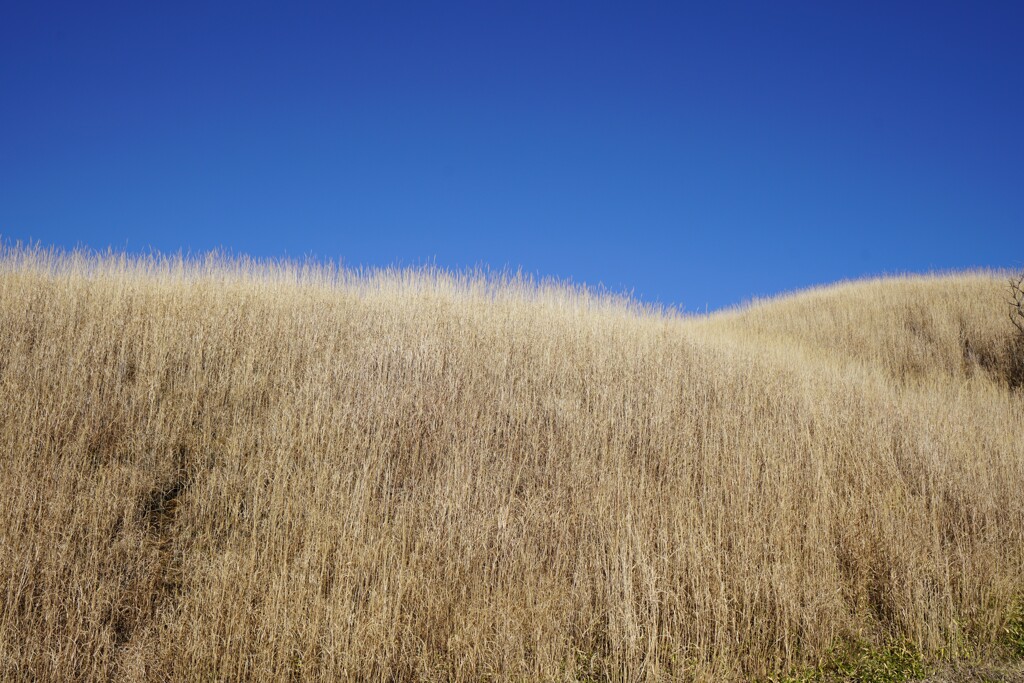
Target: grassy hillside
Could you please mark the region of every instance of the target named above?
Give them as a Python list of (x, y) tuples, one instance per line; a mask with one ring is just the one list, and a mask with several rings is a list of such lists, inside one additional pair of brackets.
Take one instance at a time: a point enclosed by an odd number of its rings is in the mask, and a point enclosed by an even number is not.
[(879, 280), (819, 289), (715, 315), (690, 318), (561, 287), (424, 272), (352, 273), (241, 261), (134, 260), (13, 250), (0, 258), (0, 678), (140, 680), (540, 679), (551, 680), (748, 680), (818, 667), (885, 666), (1011, 656), (1017, 635), (1024, 654), (1024, 395), (1006, 382), (1010, 332), (1000, 277), (985, 274)]

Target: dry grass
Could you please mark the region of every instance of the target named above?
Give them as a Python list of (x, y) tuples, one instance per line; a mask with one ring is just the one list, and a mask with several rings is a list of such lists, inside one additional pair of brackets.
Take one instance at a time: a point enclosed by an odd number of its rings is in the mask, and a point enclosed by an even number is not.
[(131, 259), (8, 249), (0, 257), (0, 673), (4, 679), (222, 680), (751, 679), (816, 665), (840, 642), (906, 642), (930, 660), (977, 658), (996, 649), (1024, 584), (1024, 400), (1003, 378), (1010, 332), (999, 275), (972, 274), (878, 280), (824, 288), (708, 317), (690, 318), (572, 289), (433, 272), (352, 273), (234, 260)]

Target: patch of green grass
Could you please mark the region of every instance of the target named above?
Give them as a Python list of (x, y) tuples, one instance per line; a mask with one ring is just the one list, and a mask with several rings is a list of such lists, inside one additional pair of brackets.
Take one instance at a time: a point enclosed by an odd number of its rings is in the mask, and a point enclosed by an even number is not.
[(1004, 628), (1004, 639), (1012, 654), (1017, 658), (1024, 659), (1024, 601), (1019, 601), (1014, 604), (1009, 615), (1006, 626)]
[(826, 658), (825, 662), (817, 667), (778, 678), (768, 678), (769, 683), (901, 683), (922, 678), (929, 673), (922, 655), (914, 646), (907, 643), (893, 643), (880, 648), (873, 647), (866, 643), (857, 643), (843, 647), (838, 647)]

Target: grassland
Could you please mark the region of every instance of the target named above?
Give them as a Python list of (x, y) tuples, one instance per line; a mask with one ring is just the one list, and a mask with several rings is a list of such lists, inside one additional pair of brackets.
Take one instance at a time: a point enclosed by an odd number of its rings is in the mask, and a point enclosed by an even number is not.
[(7, 248), (0, 263), (0, 678), (31, 680), (763, 680), (786, 677), (886, 680), (1024, 655), (1024, 394), (1007, 380), (1014, 359), (1002, 277), (985, 273), (879, 279), (821, 288), (706, 316), (690, 317), (564, 286), (425, 270), (360, 273), (235, 259), (130, 258)]

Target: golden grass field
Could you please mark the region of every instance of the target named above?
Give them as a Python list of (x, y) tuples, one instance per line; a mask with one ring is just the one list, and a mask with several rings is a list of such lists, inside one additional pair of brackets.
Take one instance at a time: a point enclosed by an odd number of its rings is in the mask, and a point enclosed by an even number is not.
[(0, 674), (3, 680), (553, 680), (750, 680), (806, 671), (851, 651), (902, 653), (926, 666), (1011, 658), (1024, 596), (1024, 393), (1006, 380), (1015, 358), (1002, 273), (885, 278), (824, 287), (705, 316), (689, 316), (567, 286), (431, 270), (351, 273), (330, 268), (232, 259), (131, 258), (7, 247), (0, 255)]

